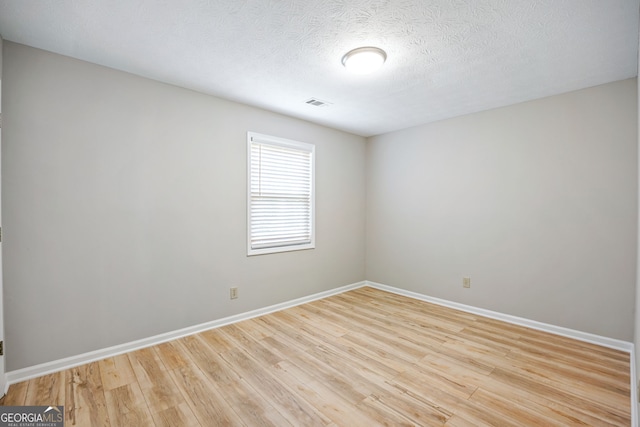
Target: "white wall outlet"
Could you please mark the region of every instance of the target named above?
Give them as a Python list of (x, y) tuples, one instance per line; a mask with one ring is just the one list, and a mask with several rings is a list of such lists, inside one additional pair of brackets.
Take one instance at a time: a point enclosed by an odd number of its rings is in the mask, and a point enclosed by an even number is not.
[(468, 277), (464, 277), (463, 280), (463, 287), (466, 288), (470, 288), (471, 284), (471, 279)]
[(237, 287), (233, 287), (231, 288), (230, 289), (230, 299), (234, 299), (238, 298), (238, 289)]

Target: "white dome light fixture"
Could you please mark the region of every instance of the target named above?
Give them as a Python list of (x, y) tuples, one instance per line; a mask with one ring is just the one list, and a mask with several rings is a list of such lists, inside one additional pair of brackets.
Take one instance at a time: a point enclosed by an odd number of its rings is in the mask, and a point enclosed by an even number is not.
[(342, 63), (347, 70), (355, 74), (369, 74), (379, 69), (384, 63), (387, 57), (386, 53), (382, 49), (375, 47), (360, 47), (347, 52), (342, 59)]

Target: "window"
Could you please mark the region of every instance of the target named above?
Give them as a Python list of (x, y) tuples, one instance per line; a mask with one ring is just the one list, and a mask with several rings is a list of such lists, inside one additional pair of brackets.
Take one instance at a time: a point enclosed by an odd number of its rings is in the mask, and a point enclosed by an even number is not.
[(314, 172), (315, 166), (315, 145), (249, 132), (248, 137), (248, 255), (253, 255), (315, 248), (314, 204), (315, 186)]

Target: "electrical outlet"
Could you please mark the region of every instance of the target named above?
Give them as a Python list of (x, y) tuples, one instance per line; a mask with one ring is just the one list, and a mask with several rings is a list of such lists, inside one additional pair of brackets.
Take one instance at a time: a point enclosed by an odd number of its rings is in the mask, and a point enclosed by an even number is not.
[(466, 288), (470, 288), (471, 284), (471, 279), (468, 277), (464, 277), (463, 280), (463, 287)]
[(230, 289), (230, 299), (234, 299), (238, 298), (238, 289), (237, 287), (233, 287), (231, 288)]

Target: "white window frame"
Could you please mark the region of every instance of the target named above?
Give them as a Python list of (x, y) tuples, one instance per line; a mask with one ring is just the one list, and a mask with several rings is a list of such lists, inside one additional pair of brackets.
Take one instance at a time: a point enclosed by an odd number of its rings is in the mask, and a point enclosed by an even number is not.
[[(262, 134), (254, 132), (248, 132), (247, 135), (247, 255), (249, 256), (276, 253), (311, 249), (315, 248), (315, 145)], [(276, 246), (256, 248), (252, 248), (252, 143), (254, 142), (267, 145), (285, 147), (307, 152), (311, 153), (310, 166), (311, 181), (310, 220), (310, 241), (307, 243), (282, 246)]]

